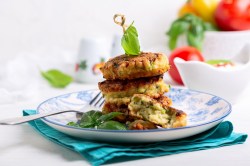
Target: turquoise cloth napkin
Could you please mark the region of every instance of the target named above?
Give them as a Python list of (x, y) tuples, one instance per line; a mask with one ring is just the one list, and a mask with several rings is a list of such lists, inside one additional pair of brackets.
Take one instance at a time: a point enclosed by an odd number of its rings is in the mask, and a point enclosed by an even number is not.
[[(215, 148), (219, 147), (232, 145), (244, 143), (247, 138), (247, 134), (233, 133), (233, 126), (231, 122), (227, 121), (221, 123), (215, 127), (207, 131), (197, 135), (187, 138), (179, 140), (173, 141), (159, 142), (155, 143), (126, 145), (119, 144), (103, 143), (85, 140), (82, 140), (75, 138), (69, 136), (57, 131), (50, 127), (40, 120), (30, 121), (29, 124), (44, 136), (50, 140), (63, 146), (79, 153), (94, 166), (97, 166), (106, 163), (119, 162), (148, 157), (154, 157), (174, 154), (207, 149)], [(23, 112), (24, 116), (36, 114), (36, 110), (24, 110)]]

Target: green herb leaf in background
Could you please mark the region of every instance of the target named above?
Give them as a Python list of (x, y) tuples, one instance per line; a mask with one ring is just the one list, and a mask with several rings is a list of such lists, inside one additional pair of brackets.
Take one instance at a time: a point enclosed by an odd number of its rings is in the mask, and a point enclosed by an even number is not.
[(169, 47), (171, 50), (175, 48), (176, 48), (177, 41), (179, 36), (184, 33), (188, 31), (189, 25), (189, 23), (185, 22), (175, 22), (172, 24), (172, 28), (166, 33), (170, 36), (172, 36), (169, 39)]
[(133, 22), (126, 30), (123, 35), (122, 39), (121, 40), (121, 44), (124, 50), (127, 55), (139, 55), (140, 53), (140, 46), (138, 36), (137, 30), (136, 29), (133, 25)]
[(169, 38), (168, 45), (171, 50), (175, 49), (177, 45), (178, 40), (180, 36), (185, 34), (186, 36), (188, 45), (195, 47), (200, 50), (202, 49), (202, 43), (204, 38), (205, 32), (206, 31), (216, 30), (216, 29), (212, 24), (205, 22), (200, 18), (192, 14), (187, 14), (182, 17), (179, 18), (173, 22), (170, 28), (167, 32), (166, 34), (167, 34)]
[(42, 71), (41, 73), (44, 78), (49, 82), (51, 86), (58, 88), (63, 88), (70, 84), (73, 80), (74, 79), (70, 76), (61, 72), (61, 71), (54, 69), (50, 70), (49, 70), (45, 72)]
[(200, 50), (202, 49), (202, 45), (203, 35), (195, 35), (195, 34), (191, 32), (187, 32), (187, 41), (189, 46), (192, 46)]

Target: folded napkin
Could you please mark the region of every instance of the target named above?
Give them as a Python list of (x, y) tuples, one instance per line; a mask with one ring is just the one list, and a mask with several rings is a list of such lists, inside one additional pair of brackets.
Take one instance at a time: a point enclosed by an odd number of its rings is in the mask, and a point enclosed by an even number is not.
[[(85, 140), (81, 140), (64, 134), (50, 127), (40, 120), (36, 120), (28, 123), (33, 127), (37, 130), (37, 131), (50, 140), (63, 146), (79, 153), (94, 166), (97, 166), (104, 163), (109, 162), (118, 162), (149, 157), (154, 157), (174, 154), (188, 152), (193, 151), (202, 150), (243, 143), (247, 138), (247, 134), (233, 133), (233, 126), (231, 122), (227, 121), (221, 123), (215, 127), (207, 131), (197, 135), (179, 140), (173, 141), (169, 141), (153, 143), (141, 144), (128, 144), (124, 145), (120, 144), (104, 143), (92, 141)], [(24, 116), (36, 114), (36, 110), (24, 110), (23, 112)]]

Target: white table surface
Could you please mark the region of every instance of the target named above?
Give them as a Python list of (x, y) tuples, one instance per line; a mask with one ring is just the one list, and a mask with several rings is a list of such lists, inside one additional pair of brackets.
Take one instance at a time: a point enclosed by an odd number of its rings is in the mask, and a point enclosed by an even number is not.
[[(46, 139), (38, 133), (27, 124), (21, 124), (23, 125), (9, 126), (0, 126), (0, 166), (81, 166), (90, 165), (86, 160), (77, 153), (56, 144)], [(166, 165), (170, 165), (174, 166), (179, 165), (205, 166), (216, 165), (235, 166), (236, 164), (239, 166), (250, 166), (250, 147), (249, 138), (248, 140), (243, 144), (206, 150), (173, 155), (153, 158), (149, 158), (113, 164), (108, 165), (134, 165), (139, 166)], [(49, 98), (70, 92), (83, 90), (97, 88), (96, 84), (91, 85), (79, 84), (74, 83), (65, 89), (60, 89), (46, 88), (40, 89), (38, 94), (28, 101), (16, 102), (9, 104), (0, 105), (0, 119), (18, 116), (22, 116), (22, 109), (36, 109), (39, 103)], [(225, 119), (233, 122), (235, 132), (240, 132), (250, 134), (250, 84), (241, 96), (237, 103), (233, 105), (233, 112)]]

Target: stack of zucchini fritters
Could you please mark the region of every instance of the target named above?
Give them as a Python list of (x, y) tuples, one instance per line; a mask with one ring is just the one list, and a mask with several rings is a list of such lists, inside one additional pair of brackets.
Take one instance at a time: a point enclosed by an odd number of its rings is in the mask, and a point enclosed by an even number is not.
[(119, 112), (124, 113), (115, 119), (122, 123), (131, 122), (130, 129), (152, 129), (158, 126), (165, 128), (172, 128), (186, 126), (186, 114), (182, 111), (169, 107), (172, 103), (171, 99), (163, 95), (169, 91), (169, 85), (166, 85), (163, 80), (163, 74), (168, 71), (169, 67), (167, 56), (160, 53), (147, 53), (143, 52), (136, 56), (129, 56), (125, 54), (111, 59), (105, 63), (105, 64), (101, 69), (103, 75), (106, 80), (98, 84), (101, 91), (105, 99), (105, 103), (103, 107), (103, 114), (116, 111)]

